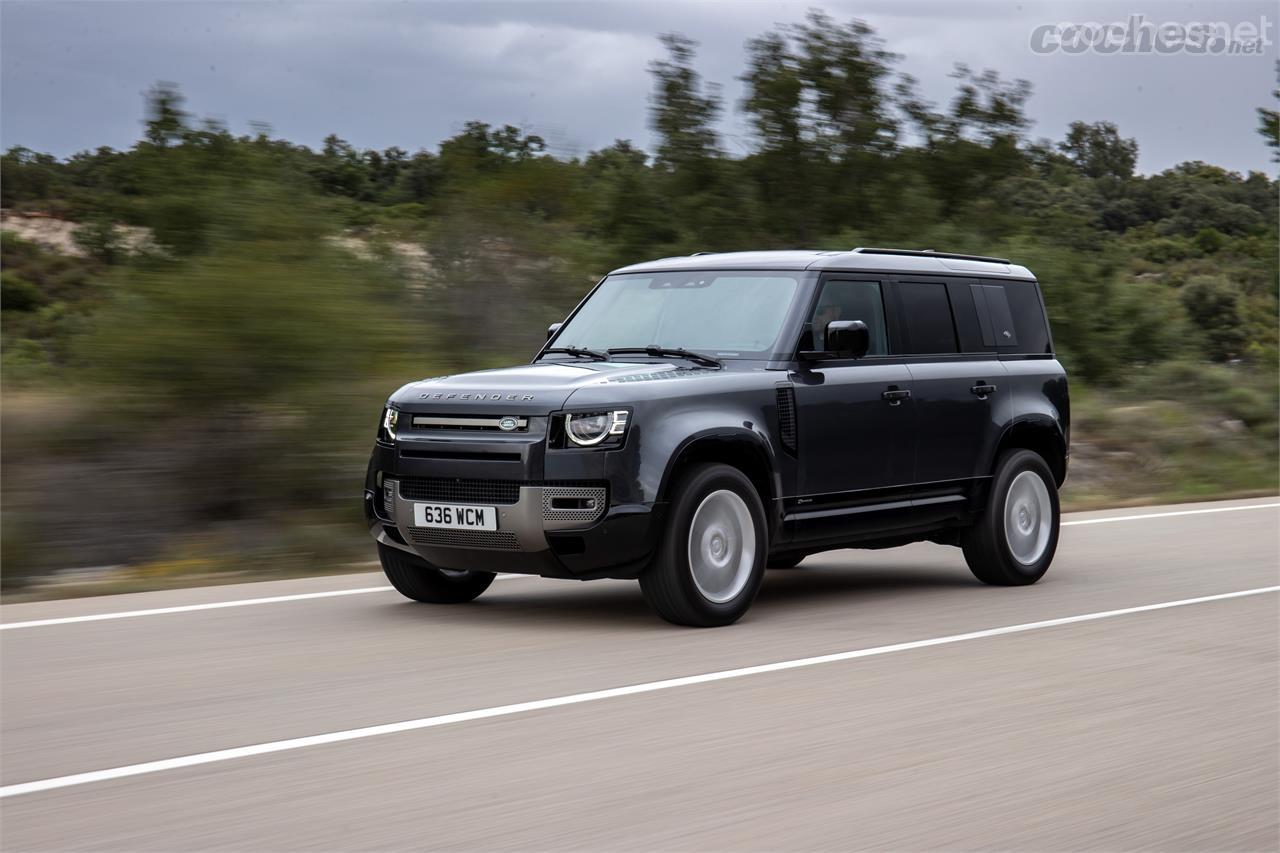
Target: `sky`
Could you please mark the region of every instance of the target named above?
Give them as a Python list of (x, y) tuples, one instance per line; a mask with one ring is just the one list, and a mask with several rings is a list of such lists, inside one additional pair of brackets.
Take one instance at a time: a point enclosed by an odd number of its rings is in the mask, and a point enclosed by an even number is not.
[[(771, 0), (536, 2), (436, 2), (432, 0), (282, 3), (0, 0), (0, 148), (18, 145), (63, 156), (103, 145), (125, 149), (140, 137), (144, 91), (161, 79), (179, 84), (191, 113), (221, 119), (236, 133), (250, 132), (250, 122), (266, 122), (277, 136), (317, 148), (331, 132), (362, 148), (432, 149), (471, 120), (518, 126), (543, 136), (557, 156), (579, 156), (623, 138), (653, 150), (647, 122), (648, 64), (663, 54), (656, 35), (678, 31), (700, 42), (696, 64), (705, 80), (722, 85), (726, 108), (720, 127), (727, 150), (741, 155), (752, 147), (749, 126), (739, 108), (746, 41), (781, 24), (802, 21), (807, 8), (820, 8), (837, 20), (863, 19), (901, 56), (895, 70), (914, 75), (927, 99), (944, 106), (955, 89), (949, 73), (957, 61), (1031, 81), (1031, 137), (1061, 140), (1071, 121), (1110, 121), (1139, 142), (1139, 171), (1152, 174), (1187, 160), (1203, 160), (1238, 171), (1277, 170), (1257, 131), (1257, 106), (1275, 106), (1278, 11), (1275, 2), (1149, 2), (883, 0), (791, 3)], [(1040, 24), (1124, 21), (1134, 13), (1154, 22), (1269, 21), (1272, 43), (1263, 55), (1038, 55), (1030, 49), (1031, 32)]]

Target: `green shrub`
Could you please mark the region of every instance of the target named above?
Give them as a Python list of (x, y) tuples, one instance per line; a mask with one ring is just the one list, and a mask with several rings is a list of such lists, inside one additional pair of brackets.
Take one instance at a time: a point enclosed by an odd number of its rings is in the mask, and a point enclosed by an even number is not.
[(29, 312), (34, 310), (45, 302), (44, 296), (35, 285), (14, 273), (5, 271), (0, 273), (0, 308), (6, 311)]

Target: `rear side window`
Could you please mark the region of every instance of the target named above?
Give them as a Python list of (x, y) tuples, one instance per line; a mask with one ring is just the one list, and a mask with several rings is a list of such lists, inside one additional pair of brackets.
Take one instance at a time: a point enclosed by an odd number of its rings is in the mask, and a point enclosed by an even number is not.
[(958, 352), (958, 344), (947, 287), (942, 283), (903, 282), (898, 284), (906, 332), (907, 354), (945, 354)]
[(998, 284), (970, 285), (985, 346), (993, 346), (1003, 352), (1027, 354), (1044, 354), (1052, 352), (1048, 330), (1036, 285), (1031, 283), (1011, 282)]
[(970, 285), (976, 308), (984, 346), (991, 347), (1016, 346), (1018, 342), (1015, 325), (1003, 285)]
[(1052, 354), (1050, 335), (1037, 284), (1029, 282), (1011, 282), (1004, 285), (1004, 289), (1012, 316), (1018, 339), (1016, 352), (1032, 354)]

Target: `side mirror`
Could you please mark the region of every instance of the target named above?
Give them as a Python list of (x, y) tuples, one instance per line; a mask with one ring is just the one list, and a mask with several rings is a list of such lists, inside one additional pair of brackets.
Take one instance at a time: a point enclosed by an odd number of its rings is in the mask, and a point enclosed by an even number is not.
[(829, 323), (826, 328), (826, 350), (839, 358), (860, 358), (866, 355), (870, 344), (868, 326), (861, 320), (837, 320)]
[(550, 340), (559, 330), (562, 326), (564, 322), (557, 322), (549, 325), (547, 329), (547, 340)]

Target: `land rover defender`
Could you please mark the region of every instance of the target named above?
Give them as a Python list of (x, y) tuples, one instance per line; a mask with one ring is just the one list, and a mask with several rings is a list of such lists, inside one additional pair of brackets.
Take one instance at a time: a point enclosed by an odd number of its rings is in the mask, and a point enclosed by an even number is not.
[(412, 381), (390, 396), (381, 415), (364, 491), (364, 511), (387, 577), (403, 595), (422, 602), (459, 603), (479, 597), (500, 571), (570, 579), (637, 578), (647, 600), (662, 618), (688, 626), (726, 625), (742, 616), (758, 592), (766, 567), (793, 567), (809, 555), (837, 548), (884, 548), (923, 540), (960, 547), (972, 574), (988, 584), (1025, 585), (1042, 578), (1053, 558), (1059, 534), (1059, 490), (1068, 472), (1070, 422), (1067, 379), (1055, 353), (1039, 285), (1029, 270), (1004, 259), (926, 251), (864, 248), (855, 250), (704, 253), (625, 266), (602, 279), (563, 322), (551, 325), (546, 343), (528, 365)]

